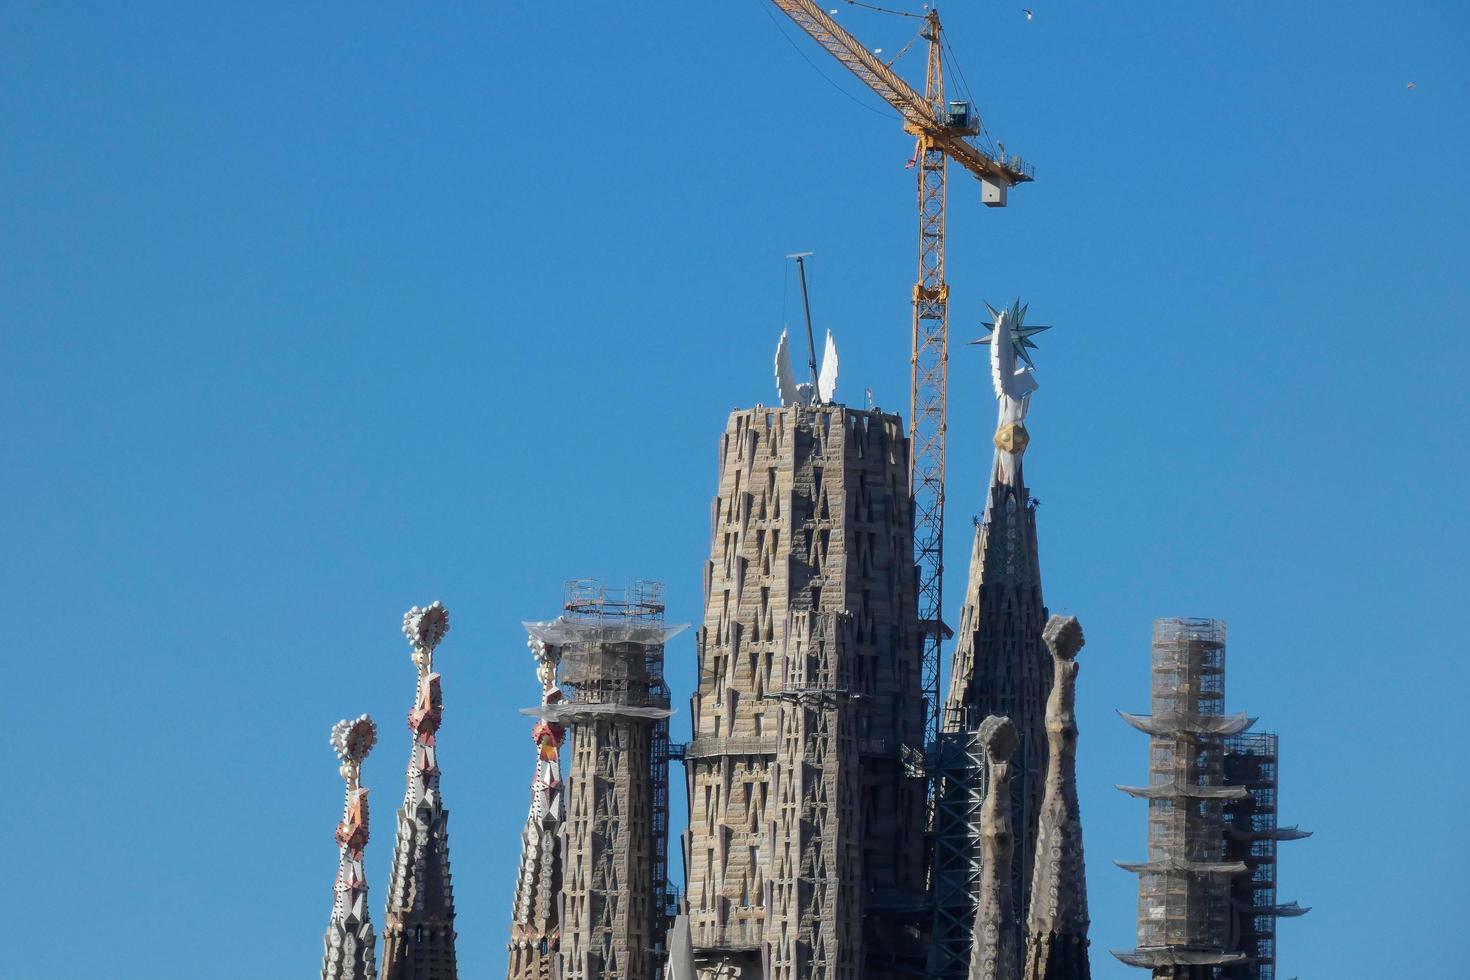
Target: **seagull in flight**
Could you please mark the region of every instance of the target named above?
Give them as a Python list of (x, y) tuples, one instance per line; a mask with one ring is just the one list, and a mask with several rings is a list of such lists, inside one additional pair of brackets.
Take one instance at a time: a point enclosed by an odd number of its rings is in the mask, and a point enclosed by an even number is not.
[(1033, 10), (1024, 7), (1023, 12), (1025, 15), (1028, 22), (1032, 20), (1034, 16)]

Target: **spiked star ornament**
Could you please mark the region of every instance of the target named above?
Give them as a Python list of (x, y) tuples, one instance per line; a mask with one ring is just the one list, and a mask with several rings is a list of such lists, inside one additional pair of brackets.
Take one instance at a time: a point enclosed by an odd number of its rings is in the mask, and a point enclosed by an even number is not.
[[(1027, 366), (1035, 367), (1027, 350), (1037, 349), (1037, 345), (1030, 338), (1035, 334), (1050, 329), (1050, 325), (1025, 326), (1024, 320), (1028, 307), (1017, 299), (1009, 310), (1004, 311), (1008, 316), (1011, 326), (1012, 345), (1017, 357), (1024, 361)], [(989, 336), (972, 341), (973, 344), (988, 345), (992, 342), (995, 325), (995, 321), (1001, 318), (1003, 312), (986, 303), (987, 307), (992, 316), (993, 321), (984, 325)]]

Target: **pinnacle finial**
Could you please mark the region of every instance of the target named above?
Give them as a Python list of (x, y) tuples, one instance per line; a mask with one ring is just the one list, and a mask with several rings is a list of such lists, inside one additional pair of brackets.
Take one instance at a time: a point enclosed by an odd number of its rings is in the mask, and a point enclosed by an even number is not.
[(980, 744), (985, 748), (989, 757), (996, 762), (1009, 762), (1019, 744), (1017, 731), (1009, 717), (990, 715), (983, 721), (977, 733)]
[(414, 606), (404, 614), (402, 631), (413, 648), (413, 660), (422, 675), (432, 670), (433, 653), (450, 628), (448, 610), (437, 600), (425, 607)]
[(1053, 656), (1066, 660), (1073, 660), (1085, 643), (1082, 629), (1077, 617), (1063, 617), (1054, 614), (1048, 621), (1043, 631), (1043, 639)]
[(357, 788), (361, 765), (376, 743), (378, 729), (370, 715), (364, 714), (353, 720), (344, 719), (337, 722), (331, 729), (330, 743), (341, 763), (341, 774), (351, 790)]

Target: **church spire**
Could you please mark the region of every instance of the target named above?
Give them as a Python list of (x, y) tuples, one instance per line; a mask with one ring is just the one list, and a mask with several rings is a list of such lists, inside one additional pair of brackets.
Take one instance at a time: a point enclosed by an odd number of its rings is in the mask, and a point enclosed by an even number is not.
[(365, 714), (354, 721), (342, 720), (333, 726), (330, 741), (341, 763), (340, 772), (346, 784), (343, 818), (336, 830), (336, 840), (339, 846), (339, 869), (336, 881), (333, 911), (325, 934), (322, 980), (373, 980), (375, 973), (375, 934), (370, 920), (363, 863), (363, 852), (369, 838), (368, 790), (360, 785), (361, 765), (375, 743), (377, 735), (376, 724)]
[[(1031, 398), (1038, 388), (1029, 352), (1036, 344), (1030, 337), (1048, 327), (1025, 325), (1026, 307), (1019, 302), (994, 313), (988, 336), (977, 342), (990, 348), (990, 371), (997, 400), (996, 451), (981, 518), (977, 522), (965, 598), (958, 629), (943, 720), (945, 733), (972, 732), (987, 715), (1010, 717), (1018, 739), (1011, 803), (1015, 843), (1011, 890), (1019, 946), (1033, 877), (1035, 837), (1047, 762), (1044, 710), (1051, 684), (1051, 665), (1040, 635), (1046, 621), (1036, 531), (1036, 507), (1023, 478), (1022, 459), (1031, 439), (1024, 424)], [(973, 849), (973, 842), (955, 841), (944, 846)]]
[[(561, 833), (565, 808), (559, 750), (565, 738), (565, 725), (542, 717), (533, 725), (532, 738), (537, 747), (537, 762), (531, 789), (531, 805), (522, 834), (522, 846), (508, 950), (509, 954), (508, 980), (551, 980), (555, 976), (560, 936), (560, 903), (562, 887)], [(543, 709), (564, 700), (557, 676), (561, 650), (533, 633), (528, 643), (537, 664), (536, 671), (542, 688), (541, 703)]]
[(1052, 616), (1042, 634), (1053, 661), (1053, 683), (1047, 704), (1045, 721), (1049, 752), (1044, 794), (1039, 813), (1035, 868), (1028, 915), (1025, 980), (1090, 980), (1087, 931), (1089, 927), (1081, 825), (1076, 782), (1076, 750), (1075, 681), (1079, 667), (1075, 658), (1085, 641), (1077, 618)]
[(1010, 800), (1010, 763), (1019, 743), (1016, 731), (1009, 718), (990, 716), (979, 726), (978, 739), (986, 754), (987, 790), (980, 812), (981, 873), (968, 980), (1018, 980), (1020, 963), (1012, 888), (1012, 862), (1014, 838)]
[(438, 601), (422, 609), (416, 606), (405, 613), (403, 630), (413, 649), (412, 659), (418, 671), (417, 699), (407, 721), (413, 737), (404, 802), (397, 815), (397, 833), (386, 916), (381, 980), (457, 980), (453, 901), (447, 839), (447, 812), (442, 805), (436, 739), (443, 711), (440, 675), (433, 670), (433, 653), (449, 628), (448, 613)]

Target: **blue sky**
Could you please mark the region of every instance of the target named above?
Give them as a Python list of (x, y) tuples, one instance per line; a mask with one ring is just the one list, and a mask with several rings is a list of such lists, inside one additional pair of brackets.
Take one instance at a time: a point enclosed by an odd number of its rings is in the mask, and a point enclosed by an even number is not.
[[(802, 58), (755, 0), (726, 3), (255, 6), (229, 13), (193, 5), (10, 4), (0, 22), (0, 614), (7, 622), (3, 916), (20, 930), (6, 961), (15, 979), (311, 976), (330, 904), (341, 786), (325, 739), (337, 717), (373, 712), (384, 734), (365, 771), (378, 814), (367, 861), (379, 925), (414, 682), (400, 613), (437, 597), (450, 608), (442, 747), (465, 976), (499, 975), (533, 751), (521, 708), (537, 697), (519, 620), (554, 615), (566, 577), (665, 579), (674, 620), (697, 621), (718, 438), (730, 407), (774, 400), (770, 354), (797, 301), (782, 255), (812, 249), (815, 319), (839, 336), (843, 397), (905, 411), (915, 230), (908, 141), (876, 101), (788, 27)], [(1097, 978), (1138, 977), (1104, 952), (1132, 944), (1136, 881), (1110, 863), (1143, 855), (1145, 809), (1111, 788), (1144, 778), (1145, 742), (1112, 712), (1145, 709), (1151, 618), (1203, 614), (1230, 620), (1229, 703), (1283, 736), (1282, 816), (1317, 833), (1283, 851), (1282, 894), (1316, 910), (1281, 927), (1281, 977), (1451, 975), (1460, 962), (1421, 923), (1464, 919), (1463, 671), (1456, 654), (1467, 578), (1465, 332), (1470, 256), (1462, 174), (1470, 154), (1470, 9), (1460, 3), (1034, 3), (1033, 22), (1007, 4), (947, 3), (949, 35), (991, 132), (1036, 164), (1038, 180), (993, 212), (965, 174), (951, 177), (952, 314), (949, 615), (955, 619), (995, 411), (975, 337), (984, 306), (1022, 296), (1043, 324), (1026, 472), (1038, 498), (1047, 601), (1084, 621), (1080, 759)], [(856, 33), (892, 54), (913, 24), (833, 4)], [(668, 651), (678, 702), (694, 683), (688, 633)]]

